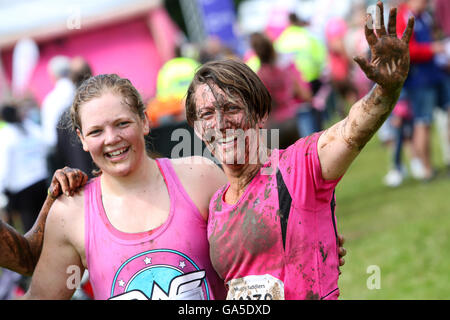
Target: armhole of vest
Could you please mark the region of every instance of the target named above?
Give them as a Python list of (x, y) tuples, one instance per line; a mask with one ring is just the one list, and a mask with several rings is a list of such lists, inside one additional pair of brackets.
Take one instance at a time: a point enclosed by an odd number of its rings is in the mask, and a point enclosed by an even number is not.
[[(169, 192), (170, 193), (169, 187), (169, 183), (173, 184), (174, 188), (178, 191), (192, 208), (196, 216), (203, 221), (205, 221), (199, 210), (187, 192), (177, 174), (176, 173), (174, 168), (171, 162), (171, 159), (167, 158), (160, 158), (156, 160), (161, 173), (162, 174)], [(177, 201), (173, 199), (174, 206)], [(172, 189), (172, 194), (174, 191)]]
[(85, 218), (84, 227), (84, 233), (85, 231), (84, 238), (84, 245), (85, 249), (86, 265), (87, 269), (89, 269), (90, 263), (90, 236), (91, 232), (90, 228), (91, 224), (91, 216), (89, 208), (89, 204), (93, 199), (92, 194), (94, 185), (91, 184), (97, 183), (93, 179), (84, 189), (84, 220)]
[(330, 200), (330, 205), (331, 217), (335, 234), (336, 242), (337, 244), (338, 242), (338, 235), (336, 223), (335, 214), (336, 201), (335, 200), (335, 190), (334, 188), (332, 195), (331, 202)]

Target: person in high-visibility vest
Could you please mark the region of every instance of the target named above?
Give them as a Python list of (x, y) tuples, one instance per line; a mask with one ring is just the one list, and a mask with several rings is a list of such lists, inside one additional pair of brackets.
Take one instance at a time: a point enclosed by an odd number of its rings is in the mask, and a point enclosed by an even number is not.
[(187, 89), (193, 77), (195, 72), (200, 65), (196, 60), (186, 57), (182, 57), (178, 50), (177, 52), (177, 56), (164, 64), (158, 72), (156, 97), (149, 102), (146, 112), (153, 126), (157, 126), (161, 124), (161, 120), (166, 117), (172, 120), (182, 120), (184, 117), (184, 105), (183, 101), (187, 91)]
[[(303, 79), (310, 84), (313, 96), (317, 94), (322, 85), (321, 78), (327, 59), (326, 45), (317, 38), (302, 24), (293, 12), (289, 16), (290, 25), (284, 30), (274, 42), (274, 46), (277, 52), (284, 54), (289, 54), (293, 55), (297, 69), (301, 72)], [(321, 129), (323, 125), (323, 118), (322, 111), (314, 107), (314, 104), (310, 104), (308, 107), (304, 107), (297, 115), (298, 123), (301, 136), (305, 136)]]
[(275, 41), (274, 44), (276, 50), (281, 53), (291, 53), (295, 54), (295, 61), (298, 69), (300, 70), (306, 81), (311, 82), (319, 80), (320, 77), (326, 62), (326, 46), (318, 39), (306, 28), (300, 25), (299, 24), (295, 14), (289, 14), (290, 24), (280, 35)]

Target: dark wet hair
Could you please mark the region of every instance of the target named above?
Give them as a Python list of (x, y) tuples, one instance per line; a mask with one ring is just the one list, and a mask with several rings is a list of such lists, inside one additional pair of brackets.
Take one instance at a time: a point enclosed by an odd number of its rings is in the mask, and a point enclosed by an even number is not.
[(198, 86), (205, 84), (211, 86), (215, 85), (223, 91), (228, 97), (238, 98), (242, 101), (252, 119), (256, 122), (262, 119), (270, 113), (272, 100), (269, 92), (257, 75), (244, 62), (234, 59), (229, 59), (225, 60), (219, 60), (206, 63), (197, 71), (188, 89), (186, 100), (186, 117), (189, 125), (193, 126), (197, 118), (195, 92)]

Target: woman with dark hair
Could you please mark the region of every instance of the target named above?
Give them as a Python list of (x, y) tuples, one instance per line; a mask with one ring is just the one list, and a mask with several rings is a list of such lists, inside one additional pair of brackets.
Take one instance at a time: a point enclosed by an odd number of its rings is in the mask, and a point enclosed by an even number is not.
[[(375, 35), (371, 17), (365, 27), (366, 38), (371, 49), (371, 62), (358, 56), (354, 59), (368, 77), (377, 84), (366, 96), (353, 105), (347, 117), (326, 130), (301, 139), (284, 150), (269, 150), (261, 141), (264, 126), (268, 119), (271, 106), (270, 94), (256, 74), (244, 63), (234, 60), (218, 61), (205, 64), (197, 72), (188, 91), (186, 103), (188, 121), (210, 149), (213, 155), (221, 161), (229, 183), (215, 193), (211, 201), (208, 223), (208, 235), (212, 264), (229, 289), (227, 299), (335, 299), (339, 296), (338, 281), (338, 241), (334, 211), (335, 205), (334, 189), (351, 164), (388, 116), (394, 107), (409, 71), (409, 57), (408, 44), (413, 30), (414, 18), (410, 19), (401, 40), (396, 36), (396, 8), (390, 11), (388, 27), (386, 31), (382, 14)], [(379, 12), (383, 12), (383, 4), (378, 2)]]

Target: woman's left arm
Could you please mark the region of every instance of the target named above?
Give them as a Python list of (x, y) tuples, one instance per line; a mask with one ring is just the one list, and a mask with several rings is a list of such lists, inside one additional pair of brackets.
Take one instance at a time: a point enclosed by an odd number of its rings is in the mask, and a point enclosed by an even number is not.
[[(371, 59), (369, 63), (365, 58), (357, 57), (353, 58), (365, 73), (367, 77), (376, 83), (372, 90), (364, 97), (352, 106), (347, 117), (324, 132), (318, 140), (318, 151), (323, 178), (327, 180), (337, 179), (343, 175), (352, 162), (390, 114), (397, 101), (404, 82), (408, 74), (410, 62), (408, 44), (413, 31), (414, 21), (413, 16), (409, 19), (407, 27), (401, 39), (397, 38), (396, 29), (396, 8), (392, 8), (390, 12), (387, 32), (384, 26), (384, 21), (382, 13), (378, 23), (376, 23), (376, 36), (373, 30), (372, 16), (368, 15), (365, 30), (365, 35), (371, 50)], [(383, 13), (383, 5), (380, 0), (377, 4), (379, 12)]]

